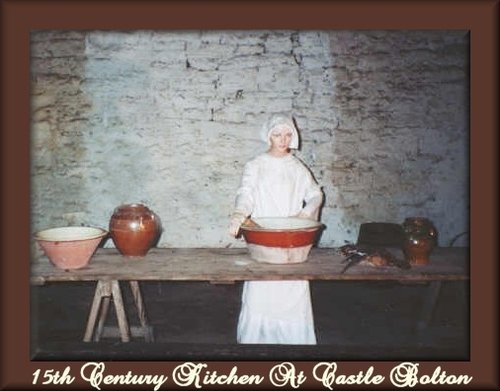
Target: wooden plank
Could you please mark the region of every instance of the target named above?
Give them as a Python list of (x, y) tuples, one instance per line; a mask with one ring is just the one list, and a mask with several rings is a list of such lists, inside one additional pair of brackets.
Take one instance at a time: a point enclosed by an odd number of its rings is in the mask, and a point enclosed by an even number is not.
[[(405, 271), (395, 267), (377, 267), (361, 264), (352, 267), (344, 274), (340, 273), (344, 265), (340, 256), (331, 248), (313, 248), (306, 262), (298, 264), (276, 265), (256, 262), (250, 258), (246, 248), (154, 248), (144, 257), (126, 257), (119, 254), (116, 249), (98, 249), (87, 267), (77, 270), (66, 271), (56, 268), (43, 256), (33, 261), (31, 267), (31, 284), (40, 284), (52, 281), (133, 280), (140, 281), (159, 281), (163, 280), (182, 281), (201, 281), (226, 282), (248, 280), (390, 280), (411, 281), (464, 280), (469, 278), (469, 248), (436, 248), (430, 256), (430, 264), (423, 266), (415, 266)], [(401, 250), (392, 249), (396, 256), (402, 257)]]
[[(130, 326), (129, 328), (131, 337), (144, 338), (145, 342), (155, 342), (152, 338), (153, 330), (152, 326)], [(102, 338), (120, 338), (122, 335), (120, 328), (116, 326), (104, 326), (102, 332)]]

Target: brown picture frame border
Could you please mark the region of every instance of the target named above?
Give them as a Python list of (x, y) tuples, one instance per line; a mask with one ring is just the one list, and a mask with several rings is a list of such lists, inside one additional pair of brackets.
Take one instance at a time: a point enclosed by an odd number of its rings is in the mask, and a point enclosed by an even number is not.
[[(435, 30), (470, 30), (470, 216), (471, 260), (470, 361), (442, 362), (424, 361), (419, 363), (421, 373), (431, 374), (438, 365), (449, 374), (473, 376), (473, 381), (463, 389), (498, 389), (498, 256), (496, 244), (498, 236), (497, 210), (498, 192), (497, 154), (498, 136), (498, 36), (499, 0), (374, 1), (237, 1), (157, 1), (109, 0), (95, 1), (1, 0), (2, 37), (1, 166), (2, 250), (1, 269), (2, 305), (1, 342), (2, 352), (0, 382), (2, 389), (32, 388), (33, 372), (38, 369), (62, 369), (71, 364), (73, 374), (78, 374), (83, 362), (35, 362), (30, 360), (30, 297), (29, 293), (30, 255), (30, 56), (29, 38), (31, 31), (46, 29), (77, 30), (81, 29), (118, 30), (147, 29), (176, 30), (240, 29), (388, 30), (430, 29)], [(179, 362), (111, 362), (106, 364), (108, 373), (123, 374), (130, 370), (138, 374), (169, 374)], [(219, 371), (230, 370), (236, 363), (240, 373), (266, 375), (275, 362), (213, 362)], [(388, 379), (390, 371), (398, 362), (341, 362), (339, 371), (345, 374), (356, 373), (373, 365), (376, 371)], [(310, 376), (313, 362), (295, 362), (296, 366)], [(299, 388), (325, 389), (318, 382), (308, 381)], [(71, 387), (90, 386), (77, 378)], [(259, 387), (269, 388), (268, 382)], [(177, 388), (169, 382), (168, 388)]]

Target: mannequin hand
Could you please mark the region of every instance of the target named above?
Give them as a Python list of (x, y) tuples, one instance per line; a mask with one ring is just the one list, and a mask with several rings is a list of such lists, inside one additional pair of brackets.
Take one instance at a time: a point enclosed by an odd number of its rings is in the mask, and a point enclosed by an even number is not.
[(242, 224), (246, 219), (247, 216), (243, 213), (239, 212), (236, 212), (232, 214), (229, 227), (229, 234), (234, 237), (236, 237)]

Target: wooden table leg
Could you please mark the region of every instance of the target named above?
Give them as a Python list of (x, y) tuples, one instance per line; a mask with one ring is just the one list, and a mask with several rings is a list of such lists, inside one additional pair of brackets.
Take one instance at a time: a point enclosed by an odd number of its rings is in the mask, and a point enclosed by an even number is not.
[(120, 335), (122, 342), (126, 342), (130, 341), (130, 331), (126, 315), (123, 301), (118, 280), (106, 281), (98, 280), (91, 309), (88, 320), (84, 337), (84, 342), (90, 342), (94, 333), (95, 326), (101, 303), (103, 304), (100, 315), (97, 329), (94, 336), (94, 341), (99, 341), (105, 329), (104, 324), (108, 312), (110, 301), (113, 300), (119, 327)]
[(149, 326), (143, 300), (138, 281), (130, 281), (130, 286), (136, 307), (140, 324), (143, 330), (144, 336), (146, 342), (154, 342), (154, 338), (151, 326)]
[[(88, 319), (84, 337), (84, 342), (90, 342), (94, 333), (93, 340), (97, 342), (102, 336), (115, 337), (119, 336), (122, 342), (129, 342), (131, 337), (144, 337), (147, 342), (153, 342), (154, 340), (152, 328), (149, 326), (143, 300), (138, 282), (136, 281), (130, 281), (130, 286), (137, 311), (140, 324), (140, 327), (130, 327), (127, 318), (122, 294), (118, 280), (110, 281), (98, 281), (95, 292), (93, 301)], [(118, 327), (105, 326), (105, 322), (108, 314), (111, 300), (113, 301), (118, 323)], [(98, 314), (99, 318), (97, 328), (94, 332)], [(101, 310), (99, 315), (99, 308)]]
[(106, 320), (109, 309), (111, 298), (110, 296), (105, 296), (102, 300), (102, 305), (98, 323), (96, 332), (94, 334), (94, 342), (98, 342), (103, 332), (105, 320)]
[(113, 280), (111, 283), (112, 292), (112, 296), (115, 307), (121, 338), (122, 342), (130, 342), (130, 330), (126, 316), (123, 300), (118, 280)]
[(440, 291), (442, 282), (440, 281), (431, 281), (427, 289), (428, 291), (424, 299), (421, 311), (420, 316), (417, 323), (417, 332), (423, 332), (427, 327), (430, 322)]
[(93, 301), (88, 319), (86, 328), (83, 340), (85, 342), (90, 342), (92, 339), (92, 334), (93, 334), (96, 321), (100, 306), (101, 300), (104, 296), (109, 296), (109, 286), (106, 282), (102, 281), (98, 281), (96, 287), (94, 295)]

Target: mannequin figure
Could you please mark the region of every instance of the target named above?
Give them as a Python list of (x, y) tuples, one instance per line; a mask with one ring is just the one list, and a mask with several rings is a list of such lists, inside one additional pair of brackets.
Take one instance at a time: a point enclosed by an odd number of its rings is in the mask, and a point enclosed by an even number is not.
[[(290, 153), (290, 149), (297, 149), (299, 144), (298, 132), (291, 117), (279, 114), (272, 117), (262, 128), (262, 139), (268, 144), (269, 150), (246, 163), (240, 185), (236, 195), (235, 208), (231, 218), (229, 233), (236, 237), (240, 227), (247, 217), (302, 217), (316, 220), (323, 198), (322, 192), (309, 170), (300, 160)], [(309, 281), (246, 281), (243, 286), (242, 303), (238, 324), (237, 335), (238, 343), (291, 344), (316, 344)]]

